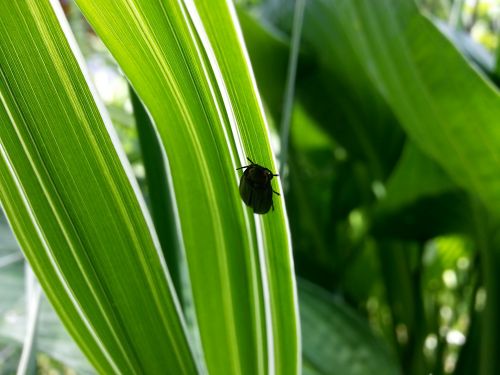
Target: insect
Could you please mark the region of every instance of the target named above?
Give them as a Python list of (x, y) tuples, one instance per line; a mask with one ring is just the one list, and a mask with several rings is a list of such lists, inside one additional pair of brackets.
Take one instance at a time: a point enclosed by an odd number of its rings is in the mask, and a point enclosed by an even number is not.
[(254, 213), (259, 214), (264, 214), (268, 212), (271, 207), (274, 211), (273, 198), (273, 194), (281, 195), (272, 189), (271, 180), (279, 174), (275, 174), (270, 170), (253, 162), (250, 158), (246, 157), (251, 164), (249, 165), (237, 168), (237, 170), (241, 169), (245, 169), (240, 181), (239, 188), (240, 194), (242, 199), (246, 205), (253, 208)]

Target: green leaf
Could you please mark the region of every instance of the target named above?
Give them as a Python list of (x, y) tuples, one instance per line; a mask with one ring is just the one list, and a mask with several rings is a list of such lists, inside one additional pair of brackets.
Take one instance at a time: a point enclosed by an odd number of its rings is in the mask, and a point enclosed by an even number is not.
[(404, 206), (410, 204), (423, 197), (437, 195), (447, 191), (456, 190), (456, 186), (438, 164), (421, 152), (418, 147), (411, 142), (407, 142), (402, 155), (397, 166), (387, 182), (386, 187), (386, 195), (381, 202), (385, 209), (392, 209)]
[[(450, 41), (440, 33), (430, 21), (420, 14), (411, 0), (372, 2), (368, 0), (341, 0), (335, 1), (315, 0), (308, 3), (304, 33), (317, 36), (307, 39), (319, 59), (334, 67), (358, 66), (358, 75), (346, 74), (346, 79), (351, 80), (350, 86), (356, 87), (356, 81), (366, 77), (370, 80), (394, 113), (402, 126), (424, 152), (439, 163), (457, 183), (481, 197), (484, 202), (496, 212), (500, 209), (500, 191), (497, 187), (500, 179), (496, 173), (498, 161), (495, 151), (500, 145), (500, 133), (497, 126), (500, 116), (499, 94), (492, 84), (464, 59)], [(339, 47), (340, 42), (348, 44), (346, 48)], [(468, 95), (457, 96), (456, 92), (464, 92)], [(435, 63), (438, 55), (440, 63)], [(280, 1), (278, 7), (284, 6)]]
[(468, 205), (468, 197), (450, 178), (436, 162), (421, 152), (410, 140), (406, 145), (400, 160), (397, 166), (387, 182), (385, 196), (377, 203), (372, 220), (372, 234), (378, 237), (391, 237), (425, 241), (435, 236), (461, 231), (466, 231), (471, 223)]
[[(208, 56), (216, 78), (219, 72), (223, 75), (216, 80), (222, 96), (229, 95), (230, 104), (225, 97), (226, 109), (229, 115), (233, 115), (242, 137), (243, 147), (248, 156), (266, 161), (265, 165), (276, 171), (270, 147), (263, 109), (251, 69), (250, 60), (244, 45), (243, 36), (237, 20), (235, 10), (229, 2), (225, 1), (210, 2), (195, 0), (209, 40), (202, 39), (205, 50), (210, 51), (209, 41), (213, 49), (214, 56)], [(278, 206), (275, 212), (283, 214), (283, 220), (278, 220), (274, 217), (268, 216), (261, 217), (258, 224), (262, 226), (263, 239), (266, 244), (264, 253), (265, 259), (259, 259), (266, 266), (264, 279), (269, 283), (270, 313), (267, 317), (268, 330), (272, 327), (273, 347), (270, 352), (270, 357), (274, 356), (274, 363), (269, 364), (269, 371), (278, 374), (292, 374), (300, 372), (300, 350), (298, 309), (289, 232), (283, 198), (281, 198), (282, 212)]]
[[(496, 151), (500, 146), (499, 120), (500, 116), (500, 97), (497, 91), (467, 62), (447, 39), (435, 28), (433, 24), (419, 13), (411, 0), (373, 2), (364, 0), (334, 2), (316, 1), (310, 3), (311, 18), (329, 28), (346, 34), (363, 69), (383, 96), (408, 134), (425, 153), (438, 162), (457, 183), (481, 197), (483, 202), (496, 212), (500, 211), (500, 178), (497, 173), (499, 162)], [(468, 93), (457, 97), (457, 92)]]
[(100, 373), (158, 373), (168, 369), (174, 373), (195, 373), (197, 369), (191, 353), (168, 275), (160, 254), (159, 245), (135, 181), (106, 116), (95, 102), (82, 70), (81, 60), (75, 58), (75, 44), (60, 8), (51, 8), (48, 1), (27, 1), (14, 4), (0, 3), (0, 199), (19, 242), (45, 291), (67, 328), (95, 367)]
[(344, 303), (313, 284), (301, 281), (299, 285), (300, 309), (304, 344), (303, 351), (305, 373), (329, 375), (330, 374), (363, 375), (372, 373), (383, 374), (399, 374), (400, 370), (395, 359), (382, 339), (374, 335), (366, 322), (354, 311)]
[(241, 26), (259, 90), (266, 105), (276, 121), (280, 119), (284, 94), (289, 54), (289, 47), (286, 35), (280, 34), (278, 30), (268, 23), (264, 24), (259, 23), (260, 18), (254, 15), (246, 8), (241, 6), (237, 8), (239, 20)]
[[(295, 373), (298, 367), (298, 323), (290, 245), (283, 198), (275, 200), (275, 211), (255, 219), (241, 201), (237, 188), (239, 175), (234, 169), (244, 164), (246, 155), (275, 171), (262, 110), (239, 34), (231, 3), (220, 0), (208, 3), (167, 1), (103, 1), (98, 4), (88, 0), (77, 0), (79, 7), (114, 56), (147, 109), (156, 128), (168, 159), (178, 211), (202, 344), (209, 373), (244, 373), (253, 374), (273, 372)], [(273, 180), (274, 187), (280, 182)]]
[(431, 20), (434, 24), (447, 38), (451, 40), (456, 47), (465, 56), (485, 73), (489, 76), (494, 76), (495, 72), (494, 73), (495, 58), (487, 49), (472, 38), (471, 35), (464, 31), (452, 28), (449, 24), (438, 19), (431, 18)]
[(171, 184), (165, 158), (154, 127), (144, 107), (131, 87), (129, 87), (130, 96), (134, 112), (145, 172), (145, 176), (150, 209), (155, 226), (170, 273), (177, 293), (181, 296), (180, 255), (182, 247), (182, 238), (180, 238), (178, 219), (176, 217), (175, 200), (170, 192)]
[[(3, 216), (0, 212), (0, 336), (1, 342), (13, 342), (20, 347), (25, 337), (26, 321), (26, 304), (24, 299), (26, 292), (24, 275), (26, 269), (24, 259), (15, 239)], [(41, 304), (40, 322), (38, 326), (37, 339), (38, 349), (82, 374), (94, 373), (93, 369), (64, 328), (53, 309), (44, 297)], [(0, 364), (0, 373), (2, 369)]]
[[(349, 158), (363, 161), (367, 166), (371, 179), (383, 180), (393, 168), (403, 144), (403, 134), (393, 113), (368, 76), (364, 71), (346, 34), (340, 30), (333, 29), (328, 25), (337, 20), (327, 20), (324, 13), (319, 20), (309, 9), (315, 6), (315, 2), (309, 2), (305, 17), (303, 33), (303, 54), (300, 62), (297, 80), (297, 97), (305, 108), (318, 122), (347, 152)], [(279, 69), (275, 66), (281, 62), (282, 51), (279, 35), (261, 21), (261, 24), (247, 16), (245, 34), (251, 48), (251, 55), (258, 72), (265, 70), (271, 65), (272, 72)], [(264, 8), (264, 15), (287, 32), (290, 26), (292, 2), (279, 2), (276, 8), (268, 7)], [(281, 87), (280, 74), (272, 74), (274, 84)], [(277, 58), (268, 56), (270, 48), (277, 51)], [(257, 76), (267, 78), (261, 74)]]

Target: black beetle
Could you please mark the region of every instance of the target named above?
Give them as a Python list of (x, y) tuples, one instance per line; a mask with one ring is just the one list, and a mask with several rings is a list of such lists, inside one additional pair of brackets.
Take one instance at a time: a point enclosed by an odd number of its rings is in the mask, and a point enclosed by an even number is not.
[(273, 193), (281, 195), (272, 189), (271, 180), (279, 174), (275, 174), (270, 170), (253, 162), (250, 158), (246, 157), (251, 164), (250, 165), (237, 168), (237, 170), (241, 169), (245, 169), (240, 181), (239, 190), (242, 199), (246, 205), (253, 208), (254, 213), (259, 214), (264, 214), (268, 212), (271, 207), (274, 211), (273, 198)]

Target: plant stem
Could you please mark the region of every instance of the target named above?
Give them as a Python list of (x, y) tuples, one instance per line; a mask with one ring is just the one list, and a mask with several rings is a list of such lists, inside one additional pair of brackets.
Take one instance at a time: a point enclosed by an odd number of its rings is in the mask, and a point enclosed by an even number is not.
[(305, 7), (305, 0), (296, 0), (295, 3), (293, 23), (292, 34), (292, 45), (290, 51), (286, 84), (285, 89), (285, 94), (283, 100), (283, 108), (281, 121), (280, 125), (281, 137), (280, 164), (280, 174), (283, 182), (285, 167), (287, 162), (288, 146), (294, 95), (295, 83), (298, 59), (302, 29)]
[(492, 235), (493, 231), (490, 229), (486, 213), (479, 202), (471, 199), (471, 207), (475, 238), (479, 250), (483, 279), (483, 283), (487, 294), (486, 305), (481, 315), (480, 330), (480, 346), (477, 373), (481, 375), (495, 374), (500, 362), (497, 354), (499, 325), (497, 317), (500, 309), (498, 278), (498, 266), (500, 259), (498, 248), (498, 237)]

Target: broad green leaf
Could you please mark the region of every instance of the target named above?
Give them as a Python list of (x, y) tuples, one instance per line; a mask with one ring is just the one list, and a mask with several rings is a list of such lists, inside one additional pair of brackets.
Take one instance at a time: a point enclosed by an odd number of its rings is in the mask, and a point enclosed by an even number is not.
[[(349, 158), (363, 161), (372, 179), (383, 180), (389, 174), (397, 159), (403, 144), (403, 134), (394, 115), (369, 78), (364, 72), (349, 40), (343, 32), (331, 28), (311, 17), (311, 12), (306, 10), (303, 32), (303, 54), (300, 61), (297, 79), (297, 97), (305, 108), (318, 122), (346, 151)], [(276, 65), (280, 64), (283, 48), (280, 36), (265, 24), (265, 20), (258, 21), (247, 15), (244, 19), (245, 33), (252, 59), (258, 73), (269, 69), (273, 72), (279, 69)], [(282, 2), (274, 9), (265, 6), (262, 10), (264, 16), (289, 33), (292, 7), (293, 2)], [(271, 79), (278, 88), (282, 85), (279, 74), (272, 74)], [(273, 93), (264, 91), (264, 97), (274, 99)], [(276, 50), (277, 59), (269, 52)], [(267, 78), (262, 72), (257, 77)], [(262, 83), (263, 88), (267, 88), (270, 84)], [(307, 2), (310, 9), (312, 2)]]
[(50, 300), (69, 331), (97, 370), (102, 373), (156, 373), (168, 369), (175, 373), (192, 373), (197, 371), (187, 340), (179, 310), (151, 223), (127, 163), (105, 114), (96, 103), (82, 71), (83, 67), (67, 24), (56, 2), (40, 1), (26, 1), (13, 4), (0, 2), (0, 198), (10, 223), (25, 254)]
[[(209, 6), (188, 1), (105, 0), (98, 4), (89, 0), (78, 0), (77, 4), (116, 59), (150, 114), (168, 158), (193, 293), (196, 315), (208, 371), (214, 373), (266, 373), (274, 364), (295, 370), (297, 366), (297, 323), (288, 231), (282, 199), (275, 199), (275, 211), (256, 220), (242, 203), (238, 191), (239, 174), (234, 169), (246, 164), (245, 155), (274, 170), (268, 136), (258, 98), (235, 26), (232, 5), (223, 1), (210, 2), (210, 15), (205, 7)], [(228, 69), (228, 64), (234, 64), (234, 70)], [(288, 364), (283, 364), (285, 354)], [(273, 180), (274, 187), (280, 182)]]
[[(406, 0), (373, 2), (360, 0), (329, 3), (317, 2), (316, 15), (337, 13), (339, 22), (335, 27), (340, 27), (347, 33), (365, 70), (396, 114), (401, 124), (409, 135), (424, 152), (438, 162), (454, 181), (481, 199), (482, 203), (493, 213), (498, 214), (500, 207), (500, 178), (497, 172), (499, 164), (498, 151), (500, 144), (500, 97), (497, 90), (467, 62), (447, 39), (443, 37), (430, 21), (419, 14), (412, 1)], [(488, 295), (496, 296), (489, 300), (484, 317), (478, 373), (485, 374), (493, 373), (498, 364), (498, 358), (492, 348), (497, 346), (498, 336), (491, 333), (498, 330), (498, 277), (492, 268), (498, 268), (498, 252), (486, 245), (482, 245)], [(456, 93), (468, 93), (463, 96)]]
[[(439, 163), (456, 182), (482, 198), (483, 202), (496, 211), (500, 208), (499, 178), (495, 173), (498, 161), (495, 151), (500, 142), (500, 132), (497, 128), (500, 111), (498, 91), (465, 60), (451, 43), (437, 29), (431, 22), (419, 13), (412, 0), (405, 0), (372, 2), (367, 0), (339, 0), (335, 1), (313, 0), (308, 3), (304, 33), (315, 30), (323, 32), (322, 36), (307, 39), (318, 58), (333, 66), (348, 67), (355, 63), (359, 70), (359, 75), (346, 74), (346, 79), (351, 80), (350, 86), (356, 86), (356, 80), (367, 77), (394, 113), (402, 126), (424, 152)], [(347, 43), (348, 48), (340, 48), (339, 42)], [(468, 93), (457, 97), (457, 92)], [(441, 64), (435, 64), (437, 55)]]
[[(362, 67), (394, 112), (402, 126), (421, 149), (440, 164), (449, 175), (459, 184), (480, 197), (494, 211), (500, 211), (500, 179), (496, 172), (499, 162), (496, 151), (500, 145), (500, 132), (498, 128), (500, 116), (500, 97), (497, 90), (476, 72), (446, 38), (442, 36), (432, 23), (420, 14), (411, 0), (370, 2), (363, 0), (330, 2), (319, 0), (310, 3), (310, 15), (312, 19), (330, 29), (345, 33)], [(456, 96), (457, 91), (468, 95)], [(440, 63), (436, 65), (436, 57)]]
[(379, 239), (391, 237), (401, 239), (422, 241), (426, 241), (436, 236), (453, 233), (457, 233), (468, 232), (471, 223), (470, 216), (469, 203), (470, 197), (463, 190), (455, 189), (434, 195), (424, 196), (415, 201), (403, 206), (388, 208), (381, 205), (374, 213), (371, 226), (371, 232), (375, 237)]
[(397, 166), (387, 182), (386, 187), (386, 195), (381, 202), (385, 209), (396, 208), (409, 204), (425, 196), (437, 195), (444, 192), (456, 189), (456, 186), (438, 164), (424, 154), (411, 142), (407, 142), (402, 155)]
[(372, 234), (380, 238), (391, 237), (425, 241), (435, 236), (466, 230), (471, 223), (469, 218), (470, 214), (468, 203), (468, 197), (450, 178), (436, 162), (420, 151), (418, 147), (412, 142), (408, 141), (397, 166), (387, 182), (385, 194), (376, 205), (372, 221)]
[[(499, 160), (497, 151), (500, 147), (500, 104), (498, 90), (467, 61), (430, 21), (420, 14), (411, 0), (344, 0), (330, 1), (314, 0), (309, 2), (306, 18), (314, 28), (325, 28), (331, 35), (335, 32), (346, 36), (351, 49), (342, 51), (356, 58), (363, 73), (371, 80), (409, 136), (423, 152), (440, 165), (453, 181), (480, 199), (490, 211), (498, 215), (500, 208), (500, 178), (498, 172)], [(493, 350), (497, 346), (498, 336), (491, 332), (497, 332), (499, 304), (497, 300), (498, 275), (492, 270), (499, 267), (497, 253), (488, 245), (480, 247), (484, 250), (483, 264), (488, 275), (485, 279), (487, 294), (496, 296), (488, 302), (488, 308), (483, 321), (481, 344), (481, 357), (478, 361), (478, 373), (487, 374), (497, 365), (498, 359)], [(327, 44), (335, 48), (337, 40), (318, 38), (314, 49), (321, 53)], [(304, 30), (308, 28), (307, 21)]]
[[(335, 162), (333, 141), (323, 133), (316, 122), (310, 118), (301, 105), (295, 105), (291, 127), (289, 165), (290, 163), (289, 190), (287, 194), (287, 207), (290, 213), (295, 255), (297, 262), (297, 271), (300, 272), (305, 264), (301, 259), (301, 255), (308, 257), (314, 256), (323, 261), (330, 256), (331, 233), (325, 233), (323, 223), (329, 222), (333, 215), (331, 186), (334, 178), (333, 173)], [(336, 202), (340, 197), (335, 197)]]
[(465, 56), (482, 70), (486, 74), (490, 76), (494, 76), (495, 59), (493, 55), (484, 47), (473, 39), (467, 32), (452, 28), (448, 23), (435, 19), (431, 18), (434, 24), (445, 36), (449, 38), (460, 51)]
[(319, 374), (325, 375), (329, 374), (364, 375), (372, 373), (383, 374), (399, 374), (400, 370), (394, 357), (380, 337), (375, 336), (368, 325), (359, 315), (340, 300), (336, 299), (324, 290), (312, 284), (302, 281), (299, 285), (300, 311), (304, 344), (303, 348), (304, 366), (304, 373)]
[(380, 238), (391, 237), (425, 241), (435, 236), (456, 232), (467, 231), (471, 223), (470, 219), (469, 196), (457, 186), (436, 162), (421, 152), (410, 140), (406, 145), (403, 153), (397, 166), (387, 182), (385, 195), (377, 204), (373, 213), (371, 233)]

